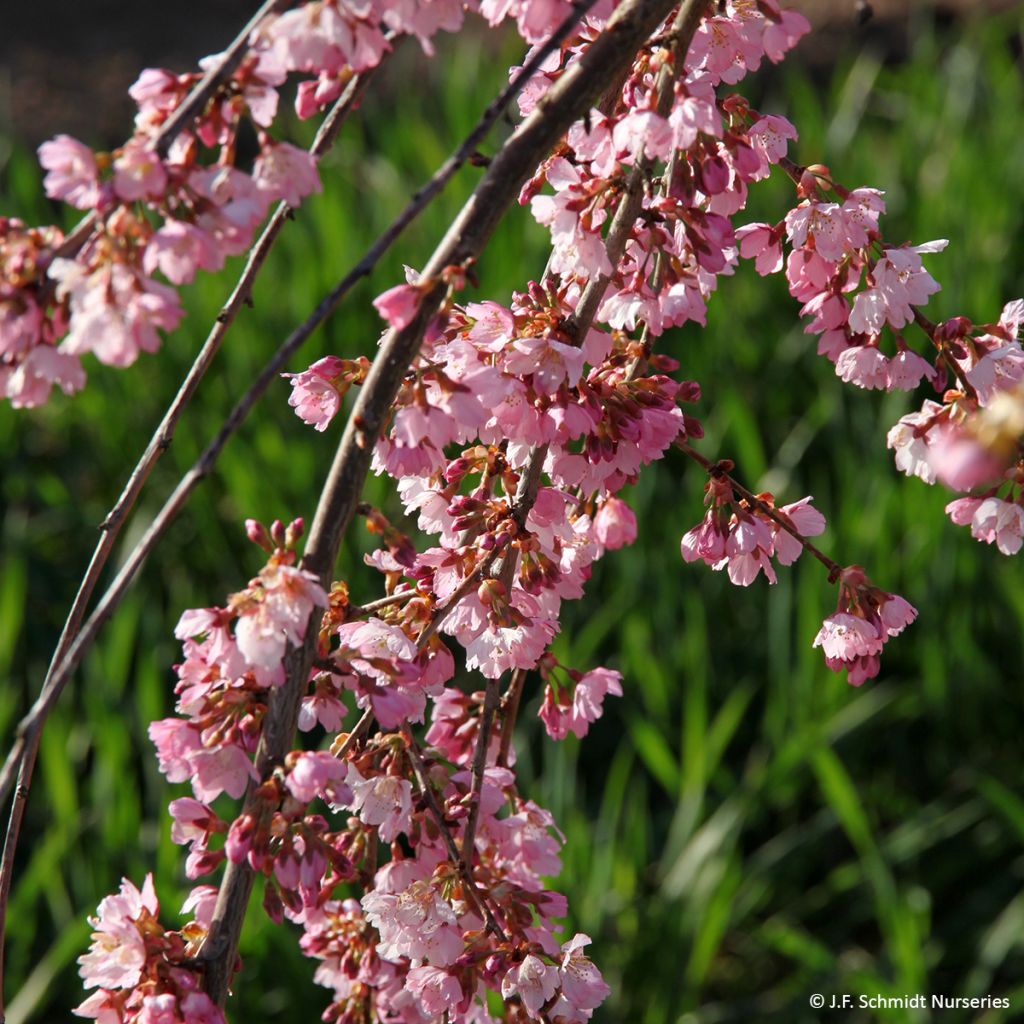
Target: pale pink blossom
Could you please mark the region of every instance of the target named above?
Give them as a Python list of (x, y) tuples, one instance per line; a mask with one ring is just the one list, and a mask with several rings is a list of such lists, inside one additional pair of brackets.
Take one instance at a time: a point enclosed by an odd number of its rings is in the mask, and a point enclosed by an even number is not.
[(888, 362), (888, 375), (887, 386), (888, 390), (913, 390), (918, 386), (923, 378), (931, 379), (935, 373), (933, 366), (926, 360), (908, 348), (904, 347)]
[(308, 803), (316, 798), (320, 798), (330, 803), (349, 804), (352, 799), (352, 793), (343, 785), (347, 775), (348, 765), (327, 751), (301, 752), (289, 770), (286, 779), (286, 785), (295, 798)]
[(562, 946), (562, 959), (560, 967), (561, 999), (554, 1009), (552, 1015), (557, 1020), (562, 999), (573, 1011), (582, 1011), (587, 1015), (604, 1001), (610, 993), (610, 989), (596, 966), (582, 951), (591, 941), (588, 935), (578, 933)]
[(941, 251), (948, 243), (944, 240), (913, 247), (887, 248), (884, 255), (872, 270), (873, 285), (856, 296), (850, 316), (850, 328), (856, 332), (873, 335), (879, 333), (886, 322), (894, 328), (901, 328), (911, 321), (914, 315), (913, 307), (925, 305), (929, 297), (939, 290), (939, 285), (923, 267), (920, 257), (921, 253)]
[(381, 936), (378, 950), (381, 956), (394, 960), (404, 957), (414, 960), (426, 960), (436, 967), (444, 967), (453, 963), (463, 949), (462, 933), (457, 927), (457, 918), (451, 906), (428, 881), (419, 880), (397, 895), (374, 890), (362, 898), (362, 907), (367, 920), (376, 927)]
[(564, 381), (571, 387), (578, 383), (583, 370), (584, 354), (582, 348), (562, 342), (552, 337), (524, 337), (515, 339), (505, 353), (504, 361), (507, 371), (522, 376), (532, 375), (534, 387), (541, 394), (552, 395)]
[(335, 382), (344, 367), (344, 361), (335, 356), (326, 356), (312, 364), (308, 369), (297, 374), (282, 374), (290, 383), (293, 390), (289, 398), (289, 403), (304, 422), (314, 426), (318, 432), (323, 432), (340, 409), (341, 403), (341, 392)]
[(287, 643), (298, 644), (303, 640), (308, 620), (315, 606), (327, 606), (327, 597), (314, 574), (283, 564), (272, 562), (265, 567), (249, 589), (233, 597), (232, 602), (239, 615), (235, 630), (236, 641), (239, 649), (250, 665), (266, 669), (276, 669), (281, 663)]
[(935, 483), (936, 475), (929, 456), (929, 436), (932, 430), (941, 429), (940, 418), (944, 411), (944, 406), (927, 399), (921, 410), (905, 415), (887, 434), (887, 447), (894, 450), (896, 467), (908, 475), (918, 477), (927, 483)]
[(166, 220), (152, 236), (146, 247), (143, 258), (143, 269), (151, 276), (158, 268), (174, 285), (189, 283), (194, 278), (197, 268), (216, 272), (223, 264), (224, 256), (208, 233), (194, 224), (176, 220)]
[(637, 534), (637, 523), (635, 513), (625, 502), (618, 498), (611, 496), (602, 503), (593, 520), (594, 535), (600, 545), (610, 550), (616, 550), (635, 541)]
[(167, 183), (167, 175), (159, 155), (142, 143), (128, 143), (114, 162), (114, 189), (120, 199), (130, 202), (145, 199), (157, 199), (163, 196)]
[(438, 967), (426, 965), (410, 969), (407, 977), (406, 987), (417, 997), (422, 1011), (433, 1019), (442, 1017), (446, 1012), (454, 1012), (464, 997), (458, 978)]
[(995, 545), (1005, 555), (1017, 554), (1024, 543), (1024, 507), (993, 496), (982, 499), (966, 497), (952, 502), (945, 508), (952, 520), (959, 525), (970, 524), (972, 536), (979, 541)]
[(746, 258), (754, 258), (756, 271), (763, 276), (777, 272), (783, 265), (781, 241), (775, 231), (769, 224), (753, 223), (736, 229), (736, 239), (741, 257)]
[[(826, 525), (825, 517), (811, 505), (812, 498), (808, 496), (797, 502), (780, 507), (776, 510), (788, 520), (800, 535), (804, 537), (817, 536), (824, 532)], [(773, 522), (774, 544), (773, 556), (783, 567), (792, 564), (802, 553), (803, 547), (797, 539)]]
[(503, 998), (507, 999), (517, 994), (522, 1002), (523, 1006), (531, 1017), (539, 1018), (541, 1009), (558, 991), (560, 979), (558, 968), (546, 963), (534, 954), (529, 954), (522, 961), (507, 972), (502, 980), (501, 991)]
[(873, 345), (861, 345), (847, 348), (839, 354), (835, 364), (836, 375), (845, 381), (866, 389), (888, 389), (890, 381), (889, 359)]
[(292, 206), (298, 206), (306, 195), (322, 191), (314, 157), (307, 151), (288, 143), (274, 143), (264, 146), (253, 167), (253, 180), (261, 193), (270, 201), (283, 200)]
[(96, 916), (89, 919), (94, 930), (89, 951), (78, 959), (80, 974), (86, 987), (101, 987), (107, 989), (119, 989), (130, 988), (138, 982), (147, 957), (144, 934), (140, 927), (145, 927), (146, 919), (156, 917), (159, 909), (151, 875), (147, 875), (141, 891), (126, 879), (122, 880), (119, 893), (105, 897), (99, 905)]
[(394, 329), (400, 330), (409, 325), (412, 321), (417, 311), (421, 295), (421, 289), (414, 285), (406, 284), (396, 286), (386, 291), (373, 300), (373, 304), (382, 318)]
[(101, 194), (96, 162), (92, 151), (79, 141), (65, 134), (61, 134), (39, 146), (38, 153), (40, 163), (47, 172), (44, 182), (46, 193), (52, 199), (62, 200), (79, 209), (86, 210), (97, 205)]
[(411, 827), (412, 787), (407, 779), (382, 774), (365, 780), (353, 766), (349, 766), (348, 781), (353, 794), (352, 808), (366, 825), (378, 826), (381, 838), (386, 842), (392, 842), (399, 833), (407, 831)]
[(775, 115), (766, 115), (753, 124), (748, 133), (751, 143), (769, 164), (776, 164), (787, 154), (788, 142), (797, 140), (798, 134), (796, 129), (786, 118)]

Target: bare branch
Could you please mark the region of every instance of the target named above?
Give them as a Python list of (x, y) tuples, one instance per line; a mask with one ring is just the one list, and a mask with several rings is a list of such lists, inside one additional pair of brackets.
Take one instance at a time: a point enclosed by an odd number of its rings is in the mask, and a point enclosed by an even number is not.
[(501, 739), (496, 764), (500, 767), (507, 767), (510, 753), (514, 729), (526, 676), (526, 669), (517, 669), (513, 672), (508, 691), (502, 699), (500, 709), (502, 714)]
[(475, 837), (480, 811), (483, 781), (492, 729), (499, 700), (499, 678), (488, 678), (486, 682), (485, 696), (480, 719), (472, 769), (472, 782), (469, 797), (469, 812), (462, 843), (462, 860), (471, 871), (475, 844)]

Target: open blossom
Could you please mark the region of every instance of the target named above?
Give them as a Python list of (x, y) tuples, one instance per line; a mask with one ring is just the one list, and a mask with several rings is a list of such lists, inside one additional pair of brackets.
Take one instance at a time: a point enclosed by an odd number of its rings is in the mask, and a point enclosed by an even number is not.
[(543, 1005), (554, 996), (559, 986), (559, 972), (557, 968), (546, 963), (536, 955), (530, 953), (517, 965), (509, 970), (502, 981), (501, 990), (502, 996), (507, 999), (514, 995), (518, 995), (530, 1017), (538, 1018)]
[(216, 271), (223, 265), (224, 256), (210, 234), (193, 223), (169, 219), (154, 233), (146, 247), (143, 259), (143, 268), (148, 275), (160, 270), (168, 280), (177, 285), (189, 283), (194, 277), (197, 269)]
[(560, 967), (561, 995), (551, 1014), (556, 1020), (564, 1014), (568, 1019), (580, 1015), (586, 1016), (604, 1001), (610, 991), (599, 970), (582, 951), (591, 941), (590, 936), (578, 933), (562, 946), (562, 959)]
[(320, 432), (325, 430), (340, 408), (342, 395), (334, 381), (343, 370), (344, 361), (335, 356), (327, 356), (312, 364), (308, 369), (297, 374), (282, 374), (289, 381), (293, 389), (288, 401), (300, 418)]
[(47, 173), (43, 183), (47, 194), (51, 199), (66, 200), (70, 205), (83, 210), (90, 209), (98, 203), (100, 195), (97, 165), (92, 151), (79, 141), (65, 134), (60, 135), (40, 145), (38, 153), (40, 163)]
[(887, 447), (894, 450), (896, 467), (908, 475), (918, 477), (927, 483), (934, 483), (936, 478), (929, 456), (930, 435), (932, 431), (944, 429), (941, 422), (945, 412), (943, 405), (927, 399), (921, 410), (903, 416), (887, 435)]
[(138, 981), (147, 958), (144, 930), (148, 919), (156, 917), (159, 909), (151, 875), (147, 875), (141, 891), (127, 879), (123, 879), (118, 893), (104, 898), (99, 905), (96, 916), (89, 920), (94, 930), (89, 952), (79, 958), (80, 974), (86, 987), (100, 986), (107, 989), (132, 988)]
[(939, 290), (939, 285), (923, 267), (919, 254), (942, 251), (948, 243), (945, 239), (912, 247), (886, 248), (884, 255), (870, 272), (875, 284), (856, 295), (849, 320), (851, 329), (858, 333), (878, 334), (886, 323), (895, 328), (903, 327), (913, 319), (913, 307), (926, 304), (929, 297)]
[(327, 606), (327, 597), (313, 573), (273, 562), (263, 569), (251, 588), (233, 597), (232, 602), (239, 615), (235, 633), (238, 648), (251, 665), (274, 670), (280, 665), (287, 643), (298, 644), (304, 638), (308, 619), (315, 606)]
[(161, 198), (167, 186), (167, 175), (160, 157), (152, 150), (139, 143), (128, 143), (114, 162), (114, 189), (119, 198), (129, 202), (149, 198)]
[(578, 738), (582, 738), (587, 734), (590, 725), (602, 715), (604, 698), (608, 693), (618, 696), (622, 696), (621, 674), (613, 670), (598, 668), (581, 675), (575, 672), (570, 673), (571, 685), (561, 685), (556, 687), (549, 683), (545, 691), (545, 699), (539, 714), (550, 737), (557, 740), (564, 739), (570, 731)]
[(386, 842), (392, 842), (400, 832), (408, 831), (411, 823), (412, 787), (408, 780), (394, 776), (381, 775), (366, 779), (351, 765), (348, 771), (348, 782), (353, 794), (352, 808), (365, 824), (378, 826), (381, 838)]
[(378, 949), (381, 955), (390, 959), (405, 957), (415, 960), (426, 960), (435, 966), (444, 967), (454, 962), (463, 949), (462, 933), (457, 926), (457, 918), (451, 906), (437, 891), (428, 880), (414, 881), (409, 888), (396, 894), (374, 891), (363, 897), (362, 904), (366, 919), (378, 929), (381, 939)]
[(410, 970), (407, 976), (406, 986), (418, 999), (422, 1011), (433, 1019), (442, 1017), (446, 1011), (454, 1011), (464, 998), (459, 979), (441, 968), (429, 965), (424, 965)]
[(322, 191), (315, 160), (309, 152), (288, 143), (275, 143), (263, 147), (253, 169), (253, 181), (268, 201), (283, 200), (292, 206), (298, 206), (306, 195)]

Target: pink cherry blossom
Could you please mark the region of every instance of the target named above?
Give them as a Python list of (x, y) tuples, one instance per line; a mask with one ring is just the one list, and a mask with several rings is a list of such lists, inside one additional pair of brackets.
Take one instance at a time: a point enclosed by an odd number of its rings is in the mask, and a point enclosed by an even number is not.
[(501, 987), (502, 996), (507, 999), (514, 995), (518, 996), (530, 1017), (539, 1018), (541, 1009), (555, 994), (558, 990), (560, 978), (558, 969), (546, 963), (534, 954), (529, 954), (517, 965), (511, 968), (504, 976)]
[(304, 637), (308, 620), (315, 606), (326, 607), (327, 597), (314, 574), (286, 565), (272, 562), (261, 573), (250, 589), (235, 596), (232, 601), (239, 614), (235, 632), (238, 648), (250, 665), (276, 670), (282, 660), (287, 643), (298, 644)]
[(594, 534), (599, 544), (610, 550), (616, 550), (635, 541), (637, 534), (636, 516), (630, 507), (621, 499), (611, 496), (602, 503), (593, 520)]
[(374, 299), (373, 303), (379, 314), (394, 329), (401, 330), (411, 323), (418, 309), (421, 294), (421, 290), (416, 286), (408, 284), (396, 286), (386, 291)]
[(107, 989), (131, 988), (139, 979), (147, 958), (144, 934), (140, 927), (144, 927), (146, 918), (156, 916), (159, 909), (151, 875), (147, 875), (141, 891), (126, 879), (122, 880), (119, 893), (105, 897), (99, 905), (96, 916), (89, 919), (94, 930), (89, 952), (78, 958), (80, 974), (86, 987), (100, 986)]
[(378, 826), (381, 838), (386, 842), (392, 842), (399, 833), (408, 830), (411, 822), (411, 785), (407, 779), (382, 775), (365, 779), (354, 767), (349, 767), (348, 782), (353, 794), (352, 808), (365, 824)]
[(289, 380), (293, 389), (289, 402), (300, 418), (320, 432), (324, 431), (340, 409), (341, 393), (334, 382), (344, 368), (343, 360), (334, 356), (327, 356), (314, 363), (306, 370), (298, 374), (281, 374), (284, 378)]
[(962, 498), (947, 504), (946, 511), (957, 525), (970, 525), (972, 536), (982, 542), (995, 545), (1005, 555), (1016, 554), (1024, 544), (1024, 507), (993, 496), (982, 499), (974, 498)]
[(92, 151), (79, 141), (65, 134), (39, 145), (38, 154), (40, 163), (47, 172), (44, 182), (46, 193), (51, 199), (64, 200), (76, 208), (84, 210), (94, 207), (99, 201), (101, 195), (96, 162)]
[(263, 148), (253, 167), (253, 182), (268, 201), (283, 200), (292, 206), (298, 206), (306, 195), (321, 192), (321, 186), (315, 160), (309, 152), (288, 143), (277, 143)]
[(131, 202), (148, 198), (155, 199), (162, 197), (167, 185), (167, 175), (160, 157), (144, 145), (137, 143), (128, 143), (114, 162), (114, 189), (120, 199)]

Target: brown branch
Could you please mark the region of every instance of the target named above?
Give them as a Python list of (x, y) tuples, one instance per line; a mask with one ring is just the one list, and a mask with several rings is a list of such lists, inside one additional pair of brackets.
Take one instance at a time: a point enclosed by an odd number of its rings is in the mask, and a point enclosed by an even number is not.
[[(670, 0), (628, 0), (618, 8), (603, 32), (540, 99), (532, 112), (492, 160), (486, 174), (424, 268), (424, 280), (436, 280), (447, 266), (464, 264), (478, 256), (523, 183), (572, 123), (586, 111), (600, 92), (605, 79), (627, 63), (672, 6)], [(418, 351), (425, 329), (438, 311), (448, 289), (439, 283), (424, 294), (414, 319), (400, 330), (392, 329), (385, 336), (348, 421), (316, 510), (302, 565), (328, 583), (343, 534), (353, 516), (370, 463), (372, 449), (410, 363)], [(206, 964), (206, 991), (219, 1005), (224, 1003), (234, 966), (238, 939), (254, 876), (249, 865), (228, 863), (221, 885), (209, 937), (200, 953)], [(313, 658), (320, 615), (318, 610), (310, 617), (303, 646), (289, 651), (285, 659), (286, 683), (272, 692), (255, 764), (261, 777), (285, 755), (292, 742), (299, 705), (308, 684), (309, 668)], [(515, 82), (525, 81), (521, 72)]]
[(683, 441), (676, 441), (676, 447), (703, 468), (709, 475), (726, 481), (753, 508), (770, 519), (800, 543), (803, 548), (825, 566), (829, 571), (829, 582), (836, 582), (842, 571), (842, 567), (801, 534), (781, 515), (733, 477), (718, 463), (713, 463)]
[(357, 615), (375, 612), (383, 608), (424, 596), (414, 589), (385, 596), (358, 606), (352, 606), (350, 610)]
[(472, 779), (469, 797), (469, 813), (465, 827), (462, 844), (462, 859), (466, 867), (471, 870), (475, 846), (475, 838), (480, 812), (483, 781), (492, 729), (499, 700), (499, 678), (488, 678), (486, 682), (485, 695), (479, 723), (477, 740), (472, 767)]
[(507, 767), (508, 763), (515, 724), (526, 677), (526, 669), (516, 669), (513, 673), (508, 690), (501, 702), (502, 722), (502, 730), (500, 744), (496, 764), (500, 767)]

